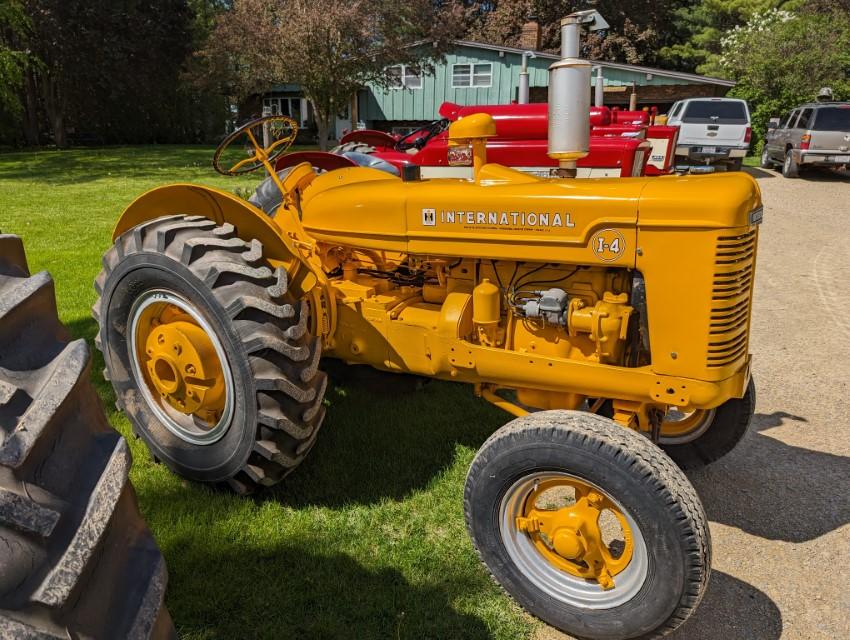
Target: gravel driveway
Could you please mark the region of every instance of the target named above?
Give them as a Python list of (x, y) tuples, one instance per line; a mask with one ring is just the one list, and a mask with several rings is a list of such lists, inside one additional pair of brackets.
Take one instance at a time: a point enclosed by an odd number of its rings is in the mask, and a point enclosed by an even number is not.
[[(734, 452), (706, 470), (689, 474), (703, 501), (710, 520), (713, 543), (713, 573), (706, 597), (694, 616), (670, 638), (680, 640), (850, 639), (850, 177), (826, 174), (790, 181), (771, 171), (749, 169), (762, 188), (766, 216), (760, 234), (751, 347), (757, 391), (756, 415), (749, 434)], [(540, 640), (566, 637), (543, 627)]]

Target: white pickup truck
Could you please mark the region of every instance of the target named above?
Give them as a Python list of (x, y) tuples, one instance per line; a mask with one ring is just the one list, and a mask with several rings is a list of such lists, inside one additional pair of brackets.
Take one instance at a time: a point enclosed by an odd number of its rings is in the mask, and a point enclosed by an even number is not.
[(675, 153), (675, 164), (677, 169), (694, 171), (702, 169), (710, 171), (719, 165), (729, 170), (740, 170), (743, 160), (749, 149), (751, 138), (751, 122), (749, 108), (744, 100), (728, 98), (693, 98), (679, 101), (673, 105), (668, 113), (667, 124), (679, 127), (679, 135)]

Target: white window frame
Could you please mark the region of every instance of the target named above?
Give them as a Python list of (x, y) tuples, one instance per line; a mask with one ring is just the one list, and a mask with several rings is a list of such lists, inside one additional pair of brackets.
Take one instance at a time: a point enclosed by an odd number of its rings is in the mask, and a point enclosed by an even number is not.
[[(452, 77), (452, 88), (468, 88), (475, 89), (492, 87), (493, 77), (493, 62), (487, 62), (477, 63), (471, 62), (465, 63), (453, 63), (451, 71)], [(464, 66), (469, 68), (468, 76), (469, 78), (468, 84), (457, 84), (455, 76), (455, 67)], [(476, 67), (484, 67), (488, 67), (486, 74), (490, 78), (488, 84), (475, 84), (475, 75), (483, 76), (486, 73), (480, 72), (476, 73)]]
[[(398, 64), (387, 67), (387, 71), (397, 68), (400, 70), (398, 76), (399, 84), (391, 84), (391, 89), (398, 89), (421, 90), (423, 87), (422, 73), (413, 71), (408, 65), (402, 64)], [(418, 83), (414, 85), (409, 83), (411, 79), (415, 79)]]
[[(275, 96), (263, 98), (263, 107), (270, 107), (272, 110), (272, 115), (287, 115), (290, 117), (296, 117), (292, 115), (294, 111), (298, 110), (298, 116), (295, 120), (299, 120), (299, 124), (304, 123), (304, 115), (300, 113), (301, 109), (301, 97), (282, 97)], [(282, 106), (284, 102), (287, 102), (289, 114), (283, 114)]]

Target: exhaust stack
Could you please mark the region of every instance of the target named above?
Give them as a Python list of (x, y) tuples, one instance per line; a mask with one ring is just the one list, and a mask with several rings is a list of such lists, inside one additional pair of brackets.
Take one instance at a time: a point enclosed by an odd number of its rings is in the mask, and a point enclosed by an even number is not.
[(519, 76), (518, 104), (527, 104), (529, 101), (529, 76), (527, 62), (527, 58), (536, 58), (534, 51), (523, 51), (521, 59), (521, 68)]
[(549, 69), (548, 152), (549, 157), (558, 160), (560, 167), (559, 174), (563, 177), (575, 177), (577, 160), (588, 154), (590, 129), (589, 122), (591, 71), (591, 63), (579, 58), (582, 27), (592, 31), (608, 28), (608, 24), (596, 10), (574, 12), (561, 21), (561, 51), (562, 59), (552, 64)]
[(604, 106), (604, 84), (602, 68), (600, 65), (597, 69), (597, 74), (595, 79), (595, 83), (594, 106), (599, 107)]

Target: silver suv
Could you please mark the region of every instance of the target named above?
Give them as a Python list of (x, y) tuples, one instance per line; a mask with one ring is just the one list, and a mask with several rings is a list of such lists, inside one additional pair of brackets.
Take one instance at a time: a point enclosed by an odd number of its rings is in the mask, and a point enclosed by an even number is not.
[(778, 124), (774, 123), (769, 124), (761, 159), (761, 167), (770, 168), (777, 164), (781, 164), (783, 177), (792, 178), (799, 177), (801, 171), (809, 167), (829, 167), (850, 166), (850, 102), (821, 102), (802, 105), (781, 118)]

